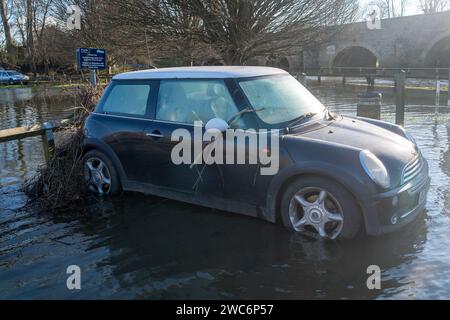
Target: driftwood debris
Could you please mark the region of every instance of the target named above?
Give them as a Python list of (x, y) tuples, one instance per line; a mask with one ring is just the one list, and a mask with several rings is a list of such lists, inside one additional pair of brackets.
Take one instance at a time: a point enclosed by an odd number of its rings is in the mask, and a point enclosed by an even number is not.
[(85, 185), (82, 163), (83, 149), (82, 151), (83, 130), (83, 126), (86, 119), (93, 110), (100, 97), (102, 92), (102, 88), (86, 87), (81, 87), (79, 93), (78, 105), (73, 109), (74, 113), (71, 122), (59, 128), (55, 136), (56, 145), (54, 153), (47, 163), (39, 169), (34, 177), (26, 181), (23, 189), (30, 199), (27, 206), (31, 206), (46, 210), (63, 210), (74, 206), (84, 199), (88, 196)]

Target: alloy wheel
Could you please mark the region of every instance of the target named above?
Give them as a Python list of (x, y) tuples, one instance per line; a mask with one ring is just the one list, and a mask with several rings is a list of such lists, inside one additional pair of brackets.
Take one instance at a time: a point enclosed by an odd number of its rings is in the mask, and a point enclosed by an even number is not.
[(111, 190), (111, 176), (107, 166), (105, 164), (101, 159), (92, 157), (86, 160), (84, 167), (85, 179), (87, 183), (90, 190), (97, 193), (101, 195), (109, 194)]
[(344, 223), (344, 217), (342, 207), (334, 196), (329, 192), (321, 188), (309, 187), (301, 190), (292, 197), (289, 208), (289, 215), (292, 225), (297, 232), (318, 234), (321, 238), (336, 239), (342, 231)]

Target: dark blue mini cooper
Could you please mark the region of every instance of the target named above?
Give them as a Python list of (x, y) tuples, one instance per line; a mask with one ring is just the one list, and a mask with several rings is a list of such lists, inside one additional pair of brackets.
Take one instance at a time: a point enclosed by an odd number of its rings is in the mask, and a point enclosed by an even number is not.
[[(273, 222), (282, 221), (285, 226), (299, 233), (312, 234), (328, 239), (353, 238), (359, 234), (378, 235), (392, 231), (414, 220), (424, 209), (430, 182), (427, 163), (411, 136), (398, 126), (370, 119), (342, 116), (330, 112), (295, 79), (280, 69), (257, 67), (191, 67), (163, 69), (126, 73), (115, 76), (95, 110), (85, 124), (84, 158), (85, 176), (91, 190), (103, 195), (117, 195), (126, 189), (260, 218)], [(250, 129), (261, 137), (263, 129), (278, 133), (277, 154), (274, 154), (274, 140), (266, 146), (258, 145), (259, 151), (277, 157), (278, 169), (273, 175), (261, 175), (262, 164), (243, 160), (237, 164), (221, 163), (177, 163), (172, 156), (179, 142), (173, 139), (174, 132), (181, 130), (194, 136), (197, 129), (201, 134), (231, 130), (242, 132)], [(243, 145), (244, 154), (241, 160), (252, 158), (248, 139), (242, 139), (236, 143)], [(210, 140), (226, 144), (231, 141)], [(181, 157), (190, 154), (190, 147)], [(207, 147), (202, 140), (200, 147)], [(231, 139), (224, 135), (223, 140)]]

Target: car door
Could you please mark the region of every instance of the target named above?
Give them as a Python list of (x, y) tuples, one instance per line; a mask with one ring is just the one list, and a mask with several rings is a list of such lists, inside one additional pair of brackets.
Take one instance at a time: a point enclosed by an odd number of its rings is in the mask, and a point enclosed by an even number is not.
[[(144, 131), (150, 142), (146, 158), (151, 160), (147, 162), (145, 171), (150, 182), (155, 185), (192, 194), (198, 194), (223, 196), (225, 182), (220, 166), (214, 165), (207, 166), (203, 163), (193, 164), (199, 153), (195, 154), (194, 146), (197, 142), (201, 146), (200, 151), (207, 143), (202, 143), (202, 138), (205, 131), (204, 126), (211, 119), (220, 117), (227, 118), (227, 112), (236, 112), (236, 110), (227, 110), (226, 105), (233, 102), (227, 90), (224, 80), (208, 79), (170, 79), (161, 81), (154, 115), (154, 121), (150, 121)], [(189, 161), (179, 164), (172, 156), (172, 152), (182, 139), (172, 139), (173, 135), (181, 130), (190, 138), (189, 143), (191, 147)], [(200, 125), (195, 126), (194, 122)]]
[(144, 132), (148, 119), (148, 114), (152, 109), (151, 105), (157, 93), (157, 82), (153, 81), (113, 81), (108, 88), (99, 104), (97, 112), (103, 117), (99, 123), (102, 127), (102, 131), (105, 132), (103, 139), (113, 150), (118, 157), (122, 165), (128, 180), (132, 181), (145, 182), (143, 170), (144, 161), (143, 156), (147, 151), (148, 138)]
[[(267, 184), (268, 179), (260, 175), (261, 166), (257, 163), (250, 163), (252, 157), (259, 157), (259, 142), (260, 134), (258, 133), (259, 123), (258, 119), (254, 113), (243, 113), (237, 120), (233, 122), (230, 129), (236, 134), (239, 129), (244, 132), (245, 139), (233, 137), (224, 137), (224, 146), (231, 146), (235, 156), (235, 160), (234, 164), (224, 164), (219, 167), (225, 178), (223, 197), (233, 201), (249, 204), (256, 204), (260, 202), (260, 199), (266, 196), (260, 192), (263, 188), (263, 184)], [(238, 112), (252, 107), (234, 79), (226, 80), (228, 89), (232, 97)], [(245, 164), (238, 163), (237, 156), (239, 149), (244, 152)], [(231, 152), (230, 147), (227, 147), (227, 152)]]
[[(248, 106), (248, 104), (232, 80), (201, 79), (197, 80), (161, 80), (154, 121), (144, 129), (151, 139), (158, 142), (147, 157), (152, 159), (146, 172), (151, 172), (151, 181), (155, 184), (196, 195), (215, 196), (234, 202), (256, 203), (257, 185), (256, 175), (260, 166), (256, 164), (245, 163), (247, 164), (226, 163), (226, 152), (223, 156), (224, 163), (207, 165), (203, 162), (199, 164), (192, 164), (196, 158), (194, 144), (202, 143), (202, 150), (210, 143), (199, 140), (199, 134), (194, 134), (195, 130), (202, 135), (206, 132), (203, 124), (201, 128), (194, 126), (194, 121), (199, 121), (204, 124), (214, 118), (219, 118), (228, 121)], [(176, 129), (181, 129), (192, 137), (191, 146), (191, 164), (181, 164), (175, 165), (171, 154), (178, 141), (172, 141), (171, 137)], [(233, 124), (233, 129), (241, 129), (256, 128), (253, 114), (245, 114)], [(224, 152), (230, 147), (237, 149), (240, 143), (245, 145), (245, 158), (249, 160), (249, 140), (237, 141), (229, 140), (225, 134), (223, 138)]]

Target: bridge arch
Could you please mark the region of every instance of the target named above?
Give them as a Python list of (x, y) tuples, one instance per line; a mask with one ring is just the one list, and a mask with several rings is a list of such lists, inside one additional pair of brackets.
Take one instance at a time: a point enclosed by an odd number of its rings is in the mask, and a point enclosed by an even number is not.
[(422, 53), (421, 58), (424, 67), (449, 68), (449, 54), (450, 34), (450, 30), (442, 33), (435, 37), (429, 44)]
[(360, 43), (354, 43), (344, 46), (342, 46), (338, 52), (337, 51), (332, 61), (332, 67), (366, 67), (375, 68), (380, 66), (380, 55), (372, 48), (364, 44)]

